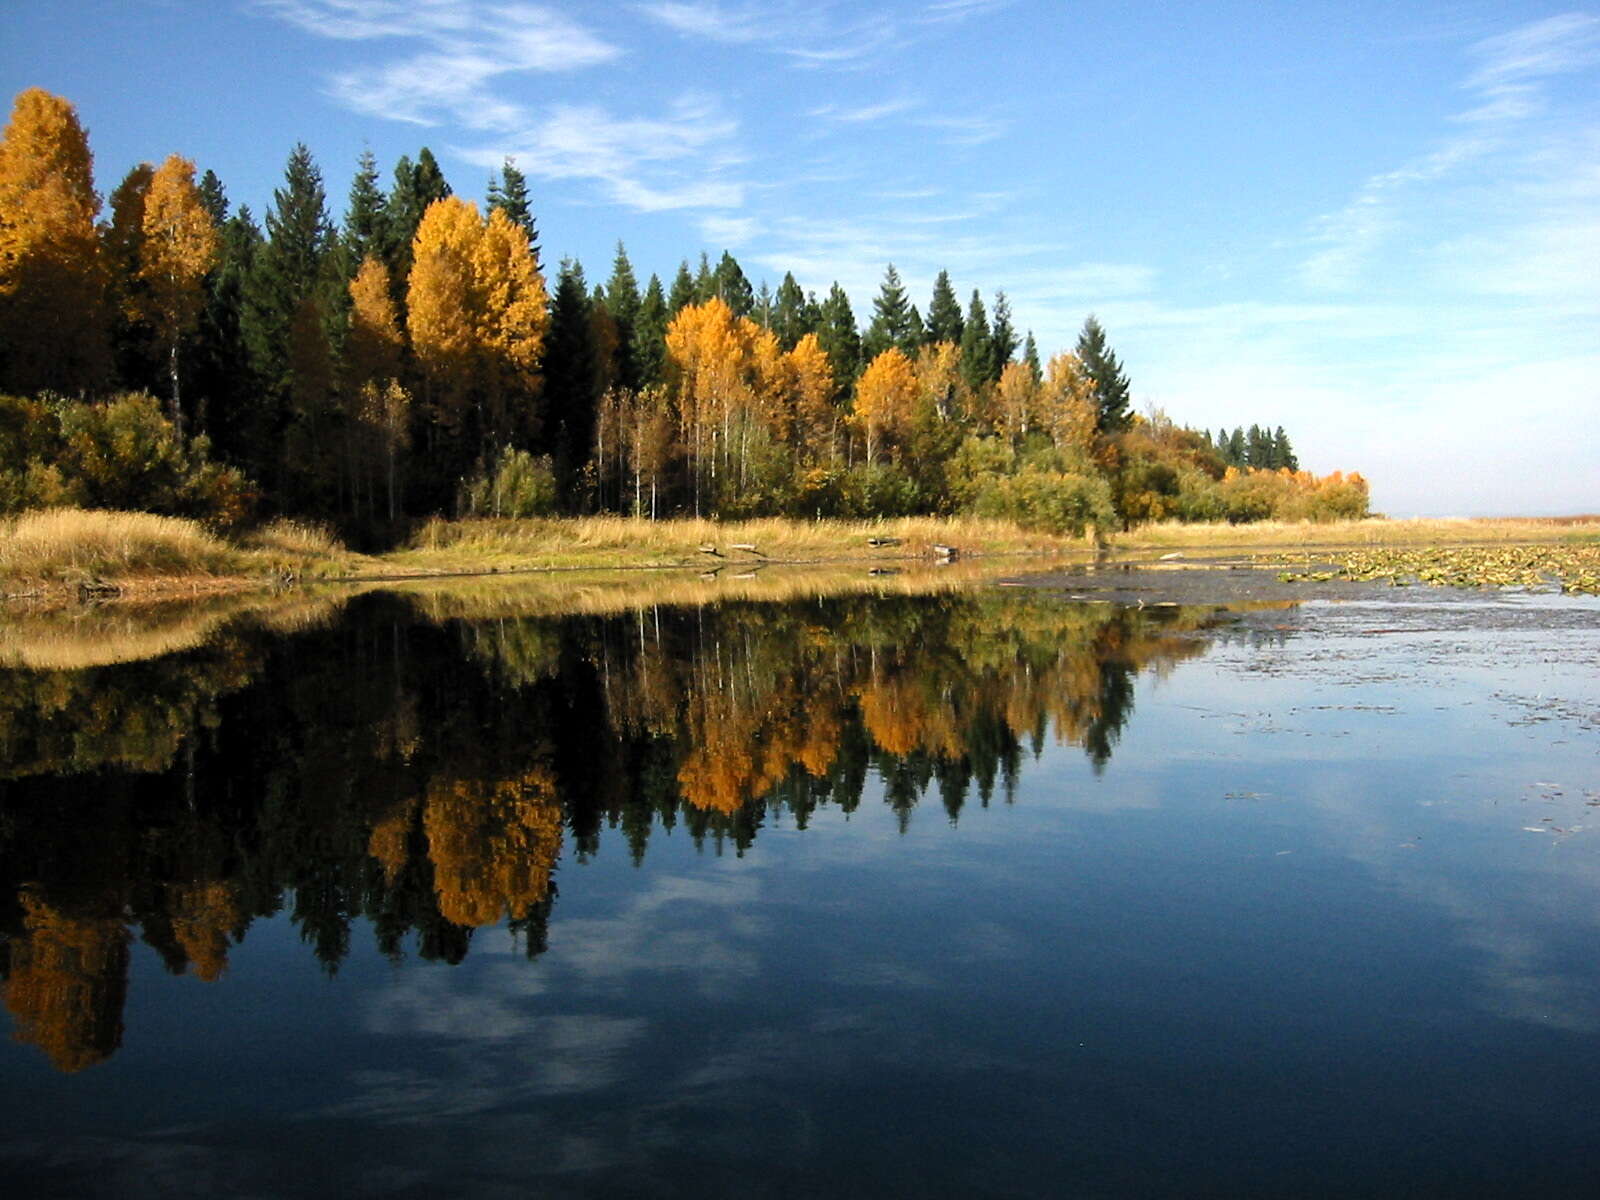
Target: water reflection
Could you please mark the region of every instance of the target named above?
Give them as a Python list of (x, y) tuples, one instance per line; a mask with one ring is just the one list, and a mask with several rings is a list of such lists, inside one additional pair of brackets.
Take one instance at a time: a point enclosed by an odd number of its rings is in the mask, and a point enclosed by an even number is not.
[(529, 957), (545, 949), (559, 859), (594, 855), (607, 828), (642, 862), (654, 830), (684, 827), (696, 843), (742, 851), (779, 815), (801, 829), (820, 806), (855, 811), (874, 772), (902, 830), (927, 797), (953, 822), (967, 804), (1010, 795), (1024, 763), (1052, 736), (1105, 766), (1133, 710), (1134, 677), (1203, 653), (1214, 610), (1065, 604), (1014, 592), (990, 591), (931, 599), (840, 597), (772, 604), (637, 608), (620, 614), (532, 618), (430, 597), (364, 596), (338, 617), (326, 608), (294, 620), (295, 634), (235, 622), (166, 657), (117, 664), (112, 650), (9, 648), (7, 661), (36, 664), (0, 672), (0, 974), (17, 1033), (70, 1073), (104, 1060), (119, 1048), (133, 936), (152, 947), (170, 972), (215, 982), (253, 921), (289, 909), (302, 939), (330, 972), (348, 955), (354, 921), (365, 918), (384, 953), (460, 963), (477, 929), (508, 921)]

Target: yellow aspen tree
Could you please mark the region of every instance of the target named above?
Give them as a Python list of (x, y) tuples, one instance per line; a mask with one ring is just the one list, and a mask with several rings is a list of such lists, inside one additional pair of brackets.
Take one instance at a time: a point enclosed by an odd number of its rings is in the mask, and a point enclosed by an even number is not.
[(204, 301), (203, 280), (216, 258), (220, 237), (195, 185), (193, 162), (171, 154), (153, 175), (144, 205), (140, 275), (146, 285), (152, 325), (166, 350), (171, 390), (172, 419), (181, 434), (183, 426), (180, 392), (179, 354), (181, 341), (194, 330)]
[(925, 346), (919, 351), (916, 368), (920, 398), (938, 420), (946, 421), (965, 415), (970, 406), (969, 395), (961, 371), (961, 351), (957, 343), (946, 341)]
[(480, 350), (476, 314), (480, 307), (474, 295), (476, 289), (473, 259), (483, 225), (474, 205), (454, 195), (432, 202), (423, 215), (412, 244), (413, 262), (407, 289), (407, 328), (424, 384), (424, 398), (435, 421), (449, 430), (460, 429)]
[(835, 385), (832, 364), (815, 333), (807, 333), (788, 354), (789, 369), (793, 382), (796, 433), (803, 447), (809, 447), (813, 458), (820, 461), (825, 447), (830, 458), (836, 442), (838, 413), (833, 403)]
[(1040, 410), (1041, 422), (1058, 448), (1087, 460), (1092, 455), (1099, 412), (1093, 382), (1076, 353), (1065, 352), (1055, 355), (1048, 363), (1042, 388)]
[(1026, 363), (1014, 362), (1005, 366), (997, 387), (997, 422), (1001, 432), (1015, 448), (1020, 446), (1031, 429), (1037, 425), (1040, 385), (1035, 379), (1031, 368)]
[(405, 443), (409, 420), (409, 397), (398, 382), (403, 342), (387, 269), (378, 257), (370, 255), (363, 260), (349, 286), (351, 304), (344, 356), (344, 376), (347, 393), (355, 397), (355, 419), (351, 424), (360, 442), (349, 449), (353, 464), (365, 461), (374, 449), (386, 468), (389, 517), (395, 519), (396, 459)]
[(20, 393), (48, 389), (75, 393), (96, 386), (105, 376), (110, 361), (104, 307), (105, 287), (94, 223), (101, 202), (93, 187), (91, 156), (86, 135), (71, 104), (38, 88), (20, 92), (0, 143), (0, 346), (4, 346), (0, 385)]
[(891, 347), (872, 360), (857, 383), (852, 419), (864, 434), (868, 466), (873, 464), (877, 444), (884, 434), (901, 432), (908, 426), (918, 393), (918, 382), (913, 364), (899, 348)]
[(718, 450), (726, 458), (733, 413), (747, 397), (751, 350), (748, 334), (725, 302), (715, 297), (702, 304), (686, 306), (667, 328), (666, 346), (694, 471), (696, 516), (701, 510), (701, 478), (708, 467), (712, 489), (716, 487)]
[(762, 422), (775, 439), (786, 444), (791, 440), (795, 424), (794, 381), (790, 363), (777, 336), (746, 318), (741, 324), (751, 349), (752, 390), (757, 412)]
[[(483, 373), (480, 381), (489, 404), (491, 433), (496, 441), (503, 441), (519, 423), (530, 434), (536, 426), (532, 405), (541, 388), (540, 362), (550, 321), (547, 291), (525, 231), (501, 209), (492, 210), (479, 235), (472, 257), (476, 325)], [(523, 406), (520, 423), (511, 415), (511, 406), (519, 400)]]

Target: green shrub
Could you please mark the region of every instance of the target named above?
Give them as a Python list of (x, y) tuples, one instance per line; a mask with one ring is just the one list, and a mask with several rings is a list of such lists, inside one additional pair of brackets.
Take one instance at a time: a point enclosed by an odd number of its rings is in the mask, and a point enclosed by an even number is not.
[(1045, 471), (1026, 466), (1015, 475), (990, 478), (980, 490), (974, 507), (978, 515), (1012, 520), (1022, 527), (1060, 535), (1082, 536), (1090, 525), (1104, 529), (1115, 522), (1111, 487), (1103, 478), (1073, 473)]
[(551, 515), (556, 511), (556, 484), (552, 461), (549, 456), (536, 457), (526, 451), (505, 447), (491, 472), (483, 472), (465, 485), (460, 505), (463, 515), (520, 518)]

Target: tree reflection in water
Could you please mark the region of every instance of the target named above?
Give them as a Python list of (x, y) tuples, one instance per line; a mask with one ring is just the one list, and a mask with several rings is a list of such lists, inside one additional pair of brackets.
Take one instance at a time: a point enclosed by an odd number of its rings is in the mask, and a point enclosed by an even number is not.
[(1133, 709), (1134, 676), (1203, 653), (1214, 610), (1070, 604), (1008, 590), (931, 597), (834, 597), (778, 604), (745, 602), (578, 617), (432, 616), (399, 596), (364, 596), (343, 614), (289, 635), (236, 624), (194, 649), (136, 663), (0, 671), (0, 973), (18, 1037), (37, 1046), (64, 1072), (105, 1060), (120, 1044), (131, 940), (136, 932), (172, 972), (216, 981), (253, 920), (289, 909), (302, 938), (331, 973), (349, 950), (353, 920), (365, 917), (384, 953), (460, 962), (476, 929), (508, 922), (531, 957), (544, 949), (563, 845), (581, 863), (610, 827), (642, 863), (653, 830), (683, 825), (697, 842), (744, 851), (770, 816), (784, 812), (802, 830), (818, 807), (856, 810), (875, 774), (903, 829), (930, 792), (953, 823), (967, 803), (1010, 794), (1023, 763), (1052, 735), (1105, 766)]

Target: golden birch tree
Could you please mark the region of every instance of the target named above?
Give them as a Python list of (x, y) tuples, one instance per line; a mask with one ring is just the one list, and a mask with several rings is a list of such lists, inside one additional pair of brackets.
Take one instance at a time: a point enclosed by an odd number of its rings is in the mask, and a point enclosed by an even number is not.
[(150, 322), (166, 351), (173, 422), (181, 434), (184, 426), (180, 398), (180, 344), (195, 328), (204, 300), (203, 280), (216, 259), (219, 237), (210, 215), (206, 210), (194, 181), (194, 163), (173, 154), (154, 173), (144, 202), (140, 275), (146, 287)]
[(75, 393), (95, 386), (105, 377), (109, 362), (104, 303), (105, 287), (94, 223), (101, 202), (93, 187), (91, 158), (86, 135), (71, 104), (36, 87), (19, 94), (0, 143), (0, 346), (4, 347), (0, 384), (19, 393), (46, 389)]
[(885, 434), (902, 434), (909, 426), (918, 395), (918, 383), (915, 369), (910, 359), (897, 348), (891, 347), (878, 355), (868, 366), (857, 383), (852, 419), (864, 434), (868, 466), (873, 465), (877, 445)]

